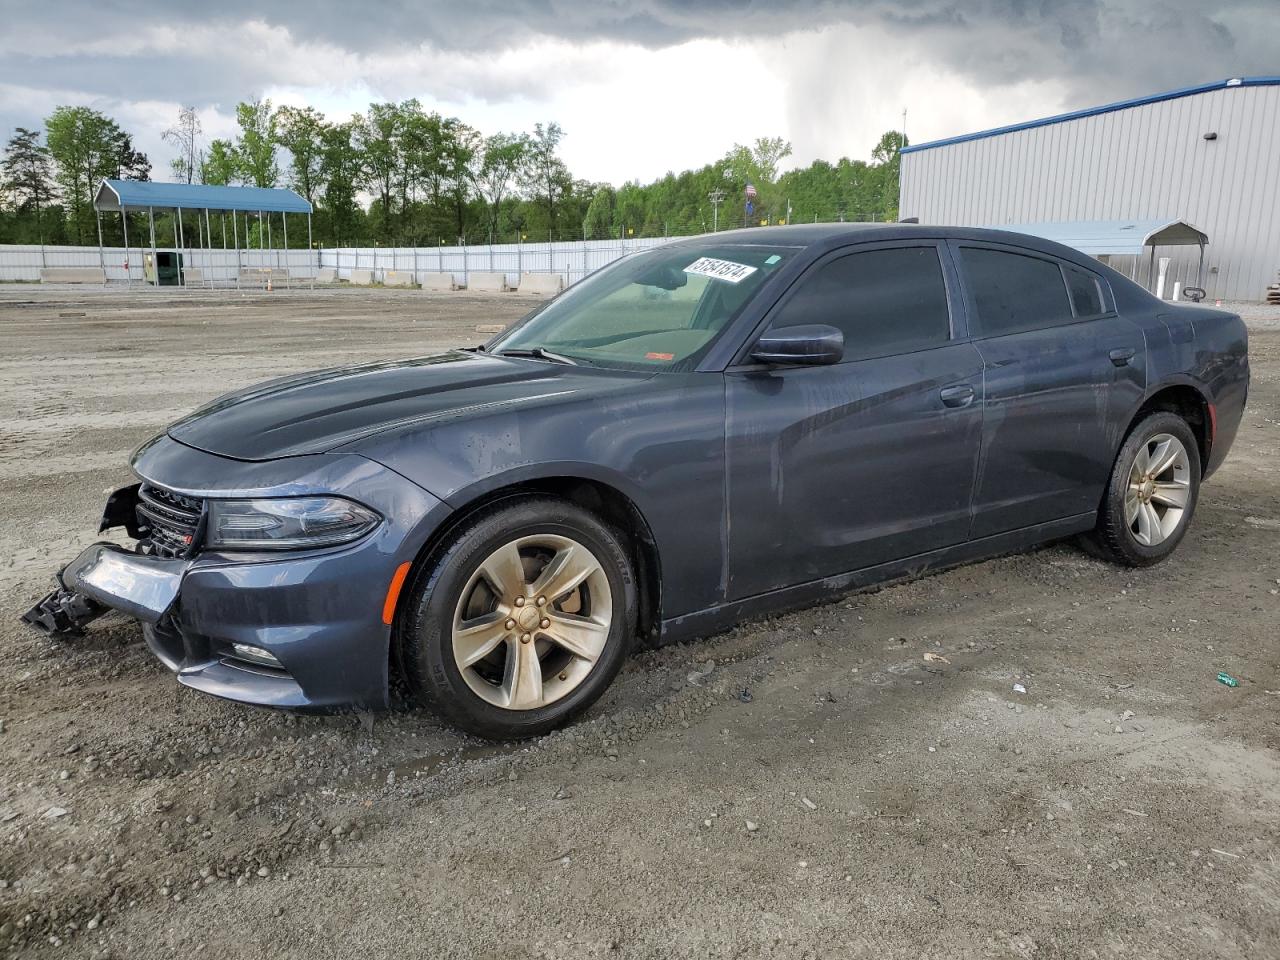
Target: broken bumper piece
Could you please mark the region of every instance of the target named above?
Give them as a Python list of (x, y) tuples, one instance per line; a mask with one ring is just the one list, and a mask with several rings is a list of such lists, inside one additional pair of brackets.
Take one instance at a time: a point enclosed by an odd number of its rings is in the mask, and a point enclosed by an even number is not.
[(23, 622), (53, 635), (77, 634), (86, 624), (109, 609), (115, 609), (146, 623), (157, 623), (176, 600), (189, 561), (151, 557), (134, 553), (114, 544), (99, 542), (87, 548), (58, 575), (59, 587), (44, 598), (22, 617)]

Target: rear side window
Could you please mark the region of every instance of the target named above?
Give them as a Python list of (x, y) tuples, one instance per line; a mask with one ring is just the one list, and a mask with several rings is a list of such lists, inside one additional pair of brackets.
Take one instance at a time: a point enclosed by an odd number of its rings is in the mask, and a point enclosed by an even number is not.
[(962, 256), (973, 301), (976, 305), (978, 333), (983, 336), (996, 336), (1071, 322), (1074, 318), (1062, 271), (1056, 262), (995, 249), (963, 247)]
[(937, 250), (931, 246), (883, 249), (851, 254), (821, 265), (802, 279), (796, 292), (780, 309), (771, 324), (773, 328), (805, 324), (827, 324), (843, 331), (846, 361), (911, 352), (947, 342), (950, 336), (950, 322), (945, 283)]
[(1063, 268), (1076, 318), (1087, 318), (1099, 316), (1105, 312), (1100, 282), (1096, 276), (1089, 271), (1064, 263)]

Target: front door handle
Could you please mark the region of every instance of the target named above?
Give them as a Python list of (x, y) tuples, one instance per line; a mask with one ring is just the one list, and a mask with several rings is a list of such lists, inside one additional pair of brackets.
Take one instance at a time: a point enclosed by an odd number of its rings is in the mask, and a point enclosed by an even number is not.
[(1109, 356), (1112, 363), (1117, 367), (1127, 366), (1136, 354), (1135, 348), (1117, 348), (1110, 351)]
[(958, 384), (942, 388), (940, 392), (940, 396), (945, 406), (953, 408), (960, 408), (968, 406), (974, 400), (975, 394), (974, 388), (968, 384)]

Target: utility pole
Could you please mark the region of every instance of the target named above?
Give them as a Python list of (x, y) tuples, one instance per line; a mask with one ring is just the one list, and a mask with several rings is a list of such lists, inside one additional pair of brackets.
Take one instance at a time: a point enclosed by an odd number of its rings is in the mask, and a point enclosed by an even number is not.
[(713, 208), (713, 232), (718, 232), (718, 206), (724, 201), (726, 194), (724, 190), (718, 188), (711, 191), (708, 196)]

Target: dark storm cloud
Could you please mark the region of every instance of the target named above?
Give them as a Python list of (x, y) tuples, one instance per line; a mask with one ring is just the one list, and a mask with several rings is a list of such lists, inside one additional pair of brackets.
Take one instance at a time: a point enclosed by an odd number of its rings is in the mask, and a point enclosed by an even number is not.
[[(354, 3), (329, 0), (263, 3), (259, 0), (222, 0), (216, 3), (35, 3), (0, 0), (0, 20), (12, 42), (0, 41), (0, 84), (75, 90), (120, 99), (166, 98), (205, 104), (228, 103), (271, 85), (315, 83), (296, 78), (297, 61), (270, 53), (255, 54), (254, 46), (271, 41), (320, 44), (371, 60), (408, 51), (455, 51), (477, 54), (520, 46), (545, 35), (573, 42), (613, 40), (657, 48), (705, 37), (764, 39), (839, 24), (872, 26), (896, 38), (915, 59), (928, 58), (982, 86), (1028, 81), (1060, 82), (1066, 101), (1109, 99), (1205, 80), (1275, 71), (1274, 37), (1280, 36), (1280, 4), (1273, 0), (1163, 0), (896, 0), (730, 2), (726, 0), (568, 3), (563, 0)], [(524, 87), (519, 79), (480, 72), (466, 78), (473, 96), (501, 100)], [(328, 82), (338, 87), (349, 79), (332, 74)], [(265, 23), (246, 36), (246, 23)], [(158, 38), (146, 30), (167, 28)]]

